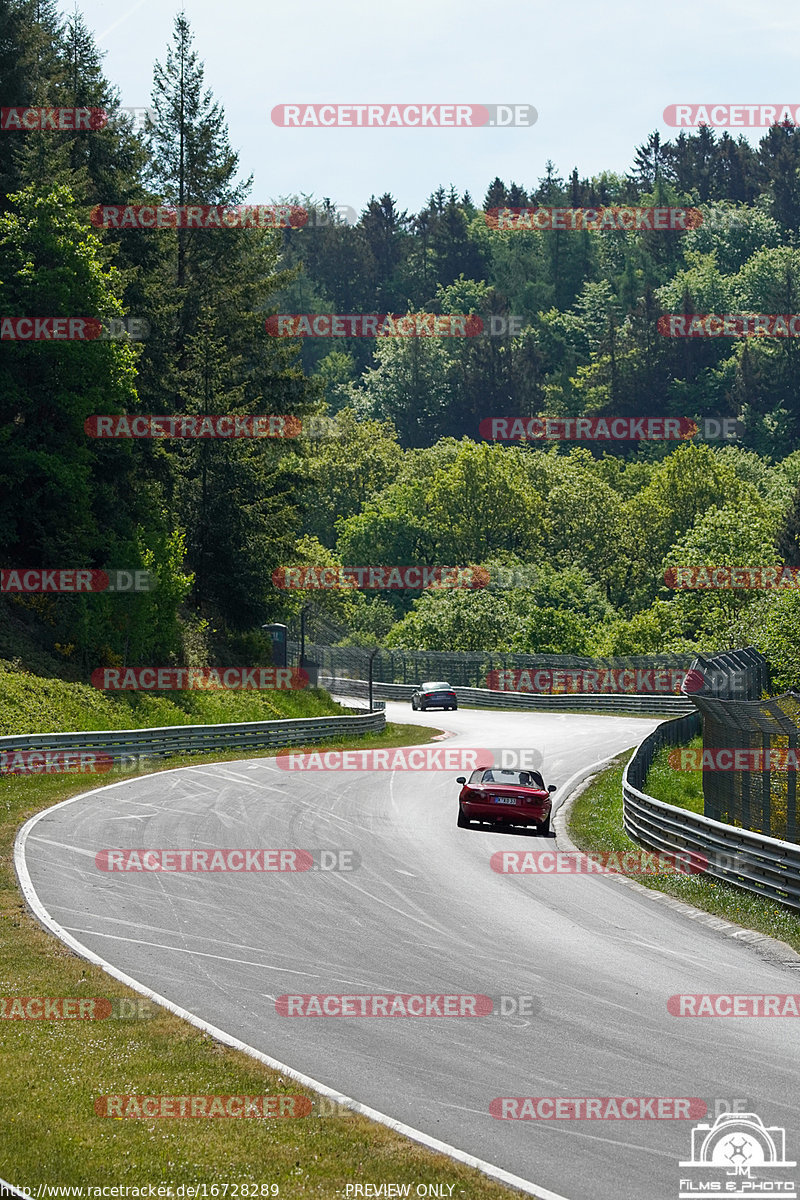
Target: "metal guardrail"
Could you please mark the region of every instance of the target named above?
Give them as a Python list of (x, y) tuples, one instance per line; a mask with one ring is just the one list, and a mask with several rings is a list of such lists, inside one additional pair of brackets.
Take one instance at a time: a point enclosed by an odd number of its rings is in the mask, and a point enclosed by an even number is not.
[(218, 750), (248, 750), (311, 743), (350, 734), (358, 734), (382, 731), (385, 727), (385, 711), (361, 714), (211, 725), (189, 725), (113, 731), (96, 731), (0, 736), (0, 751), (25, 750), (104, 753), (119, 761), (137, 754), (155, 758), (184, 753), (206, 753)]
[(660, 852), (692, 851), (709, 859), (706, 874), (735, 885), (766, 898), (800, 910), (800, 846), (717, 821), (655, 799), (641, 790), (656, 754), (663, 746), (683, 744), (702, 730), (700, 714), (696, 712), (661, 725), (642, 742), (627, 765), (623, 777), (623, 819), (625, 830), (632, 839), (649, 848)]
[[(596, 713), (673, 715), (692, 712), (692, 703), (684, 695), (634, 695), (626, 693), (552, 694), (520, 693), (456, 686), (454, 688), (459, 704), (466, 706), (534, 711), (591, 711)], [(368, 681), (321, 674), (319, 682), (326, 690), (348, 696), (366, 697), (368, 693)], [(416, 685), (373, 682), (373, 695), (390, 700), (410, 700)]]

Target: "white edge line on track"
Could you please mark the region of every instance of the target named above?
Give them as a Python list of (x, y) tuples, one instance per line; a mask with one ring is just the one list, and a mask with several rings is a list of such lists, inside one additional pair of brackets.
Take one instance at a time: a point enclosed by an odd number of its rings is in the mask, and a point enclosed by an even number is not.
[[(606, 877), (611, 884), (626, 887), (649, 901), (663, 905), (691, 920), (753, 949), (763, 958), (780, 967), (800, 966), (800, 955), (787, 943), (738, 925), (656, 889), (650, 888), (623, 874), (612, 873)], [(553, 814), (557, 843), (567, 852), (585, 853), (573, 842), (566, 828), (572, 806), (583, 789), (582, 784), (601, 767), (628, 751), (622, 751), (599, 761), (590, 767), (577, 772), (563, 785), (564, 795)]]
[[(569, 1200), (563, 1196), (533, 1183), (402, 1123), (331, 1088), (261, 1052), (160, 995), (118, 969), (78, 941), (52, 917), (42, 904), (33, 886), (25, 859), (25, 848), (28, 836), (40, 819), (62, 807), (134, 781), (126, 780), (78, 794), (36, 814), (28, 820), (18, 833), (14, 847), (14, 865), (20, 887), (27, 904), (38, 921), (51, 933), (81, 957), (98, 966), (125, 985), (212, 1036), (216, 1040), (257, 1060), (272, 1069), (289, 1076), (301, 1084), (410, 1139), (467, 1166), (477, 1169), (490, 1178), (541, 1200)], [(136, 777), (137, 781), (193, 768), (183, 767)]]

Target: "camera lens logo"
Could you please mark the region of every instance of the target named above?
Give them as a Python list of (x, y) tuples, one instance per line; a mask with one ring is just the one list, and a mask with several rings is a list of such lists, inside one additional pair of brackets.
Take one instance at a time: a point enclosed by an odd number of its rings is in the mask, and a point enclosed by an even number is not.
[(726, 1197), (745, 1197), (762, 1190), (794, 1200), (798, 1197), (794, 1180), (775, 1178), (772, 1174), (798, 1164), (785, 1158), (785, 1130), (780, 1127), (767, 1127), (756, 1113), (722, 1113), (713, 1124), (701, 1123), (692, 1129), (691, 1159), (679, 1161), (682, 1168), (704, 1168), (702, 1178), (681, 1178), (679, 1195), (682, 1200), (689, 1200), (710, 1190), (723, 1191)]

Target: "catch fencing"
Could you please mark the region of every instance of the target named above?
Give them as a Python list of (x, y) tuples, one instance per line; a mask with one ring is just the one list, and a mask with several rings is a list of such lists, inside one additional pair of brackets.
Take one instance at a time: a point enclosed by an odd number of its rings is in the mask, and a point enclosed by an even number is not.
[[(757, 650), (749, 649), (716, 655), (709, 659), (698, 658), (696, 666), (703, 671), (711, 685), (692, 693), (691, 699), (703, 719), (703, 752), (741, 748), (759, 755), (764, 766), (769, 767), (771, 751), (797, 751), (800, 735), (800, 696), (792, 692), (768, 697), (768, 670), (766, 660)], [(793, 770), (736, 770), (704, 769), (703, 774), (704, 814), (711, 819), (742, 827), (769, 836), (796, 842), (798, 835), (797, 812), (797, 772)]]
[[(672, 715), (682, 712), (691, 712), (691, 703), (683, 695), (636, 695), (623, 693), (545, 694), (514, 692), (454, 686), (459, 706), (546, 712), (587, 712), (600, 714), (657, 715)], [(370, 694), (368, 680), (321, 675), (320, 686), (337, 695), (365, 698)], [(414, 688), (413, 684), (378, 683), (373, 683), (373, 696), (385, 700), (410, 701)]]
[(664, 723), (642, 742), (627, 765), (623, 777), (623, 817), (625, 830), (632, 839), (650, 849), (667, 854), (679, 851), (690, 852), (708, 858), (706, 874), (800, 911), (800, 846), (726, 823), (657, 800), (643, 791), (648, 772), (656, 755), (665, 746), (680, 746), (700, 732), (701, 720), (699, 711), (689, 715)]
[[(542, 671), (605, 670), (658, 670), (671, 669), (688, 671), (696, 655), (691, 654), (638, 655), (595, 658), (585, 656), (478, 651), (454, 651), (450, 652), (378, 649), (312, 643), (305, 641), (305, 656), (319, 665), (320, 673), (336, 678), (368, 678), (370, 666), (373, 681), (388, 684), (416, 685), (426, 681), (446, 681), (457, 688), (486, 688), (490, 672), (514, 670)], [(300, 646), (296, 641), (287, 641), (288, 661), (299, 662)]]
[[(696, 659), (692, 670), (702, 672), (703, 686), (690, 694), (695, 712), (662, 724), (642, 742), (627, 765), (623, 777), (623, 823), (629, 837), (650, 849), (663, 853), (688, 852), (707, 858), (706, 874), (800, 911), (800, 846), (796, 842), (795, 773), (703, 770), (704, 815), (657, 800), (644, 791), (648, 773), (657, 754), (664, 748), (682, 746), (703, 731), (704, 749), (742, 746), (754, 748), (797, 744), (800, 699), (791, 695), (763, 698), (769, 684), (767, 661), (757, 650), (749, 648)], [(776, 807), (776, 795), (785, 801)]]

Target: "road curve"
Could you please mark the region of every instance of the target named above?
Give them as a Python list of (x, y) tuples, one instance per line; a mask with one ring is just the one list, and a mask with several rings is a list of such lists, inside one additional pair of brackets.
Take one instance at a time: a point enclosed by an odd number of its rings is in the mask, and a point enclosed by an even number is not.
[[(488, 866), (494, 850), (542, 847), (537, 837), (456, 828), (454, 777), (443, 773), (285, 772), (263, 759), (185, 768), (117, 785), (48, 810), (30, 830), (22, 852), (34, 891), (46, 911), (80, 943), (142, 984), (257, 1049), (389, 1116), (571, 1200), (675, 1200), (690, 1147), (691, 1121), (499, 1121), (488, 1113), (492, 1098), (516, 1096), (700, 1097), (710, 1108), (740, 1098), (769, 1125), (786, 1127), (787, 1158), (799, 1147), (796, 1025), (785, 1019), (678, 1019), (667, 1013), (667, 998), (674, 993), (793, 992), (798, 973), (719, 932), (600, 876), (501, 876)], [(534, 747), (543, 751), (545, 781), (562, 785), (578, 771), (641, 740), (658, 723), (635, 718), (479, 711), (412, 714), (408, 705), (389, 703), (387, 717), (451, 731), (447, 746)], [(363, 865), (352, 873), (126, 874), (99, 872), (93, 859), (98, 849), (115, 848), (322, 847), (355, 849)], [(534, 995), (538, 1011), (533, 1018), (287, 1018), (275, 1014), (275, 998), (284, 993), (362, 993)]]

